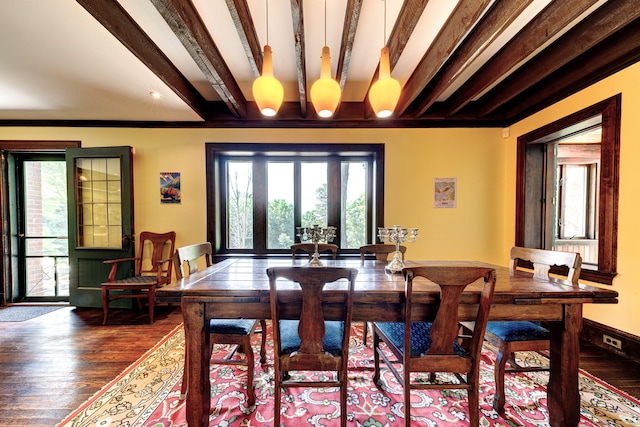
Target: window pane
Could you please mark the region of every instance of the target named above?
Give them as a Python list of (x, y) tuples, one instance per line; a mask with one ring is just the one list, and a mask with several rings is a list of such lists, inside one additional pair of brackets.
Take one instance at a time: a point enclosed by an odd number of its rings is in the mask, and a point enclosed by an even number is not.
[(227, 163), (227, 186), (228, 202), (227, 206), (228, 230), (228, 248), (233, 249), (251, 249), (253, 246), (253, 215), (252, 162), (241, 162), (231, 161)]
[(564, 181), (563, 202), (562, 210), (563, 234), (561, 238), (569, 239), (586, 236), (587, 205), (588, 201), (587, 192), (588, 188), (587, 173), (587, 167), (583, 165), (566, 165)]
[(289, 249), (294, 242), (294, 234), (295, 230), (294, 219), (294, 165), (290, 162), (267, 162), (267, 168), (268, 196), (267, 245), (268, 249)]
[(367, 227), (366, 220), (367, 216), (366, 201), (366, 190), (367, 162), (363, 161), (359, 162), (342, 162), (341, 168), (343, 184), (341, 188), (342, 193), (341, 197), (344, 207), (342, 210), (341, 225), (339, 232), (341, 233), (341, 246), (344, 248), (358, 248), (366, 243)]
[(302, 192), (301, 209), (302, 214), (301, 227), (310, 227), (314, 225), (325, 226), (337, 224), (327, 224), (327, 164), (323, 162), (301, 163), (301, 184)]

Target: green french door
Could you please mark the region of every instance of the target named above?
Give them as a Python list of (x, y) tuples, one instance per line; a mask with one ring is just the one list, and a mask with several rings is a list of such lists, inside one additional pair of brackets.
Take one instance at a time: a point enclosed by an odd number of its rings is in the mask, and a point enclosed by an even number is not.
[[(101, 307), (101, 283), (106, 281), (110, 268), (103, 263), (103, 260), (133, 257), (135, 252), (134, 235), (132, 147), (121, 147), (89, 148), (71, 148), (66, 150), (68, 200), (69, 274), (69, 300), (71, 305), (83, 307)], [(133, 271), (133, 262), (121, 272)]]

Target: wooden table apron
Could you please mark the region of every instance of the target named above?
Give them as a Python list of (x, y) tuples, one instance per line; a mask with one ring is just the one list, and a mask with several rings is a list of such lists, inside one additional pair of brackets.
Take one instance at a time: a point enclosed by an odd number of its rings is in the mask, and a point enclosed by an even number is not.
[[(617, 303), (617, 292), (583, 285), (573, 286), (563, 283), (537, 279), (527, 272), (510, 273), (508, 268), (475, 262), (406, 261), (406, 266), (445, 264), (490, 266), (496, 269), (497, 281), (490, 316), (491, 320), (542, 320), (550, 322), (551, 339), (550, 354), (550, 374), (547, 400), (551, 427), (578, 426), (580, 403), (578, 387), (579, 334), (582, 324), (582, 303)], [(305, 265), (307, 260), (273, 259), (228, 259), (157, 290), (159, 300), (181, 300), (184, 319), (186, 342), (190, 371), (187, 398), (187, 420), (189, 426), (207, 426), (210, 409), (209, 361), (211, 354), (209, 335), (205, 333), (205, 322), (211, 318), (270, 318), (269, 288), (266, 272), (267, 267), (281, 265)], [(384, 262), (351, 260), (328, 261), (324, 264), (359, 268), (354, 299), (353, 321), (401, 321), (403, 317), (404, 282), (401, 274), (384, 273)], [(433, 314), (437, 298), (436, 289), (432, 283), (414, 284), (414, 318), (428, 320)], [(475, 315), (480, 287), (474, 284), (464, 295), (459, 315), (461, 320), (469, 320)], [(295, 311), (300, 309), (299, 293), (292, 289), (290, 309)]]

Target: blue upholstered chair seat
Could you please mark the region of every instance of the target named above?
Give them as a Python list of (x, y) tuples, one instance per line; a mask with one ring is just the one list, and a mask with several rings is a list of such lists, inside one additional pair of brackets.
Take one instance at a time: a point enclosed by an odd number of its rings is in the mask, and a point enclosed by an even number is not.
[(549, 331), (545, 328), (533, 322), (527, 321), (501, 321), (499, 322), (488, 322), (486, 330), (506, 342), (519, 341), (544, 340), (549, 340)]
[[(298, 332), (299, 320), (280, 320), (279, 324), (281, 340), (281, 354), (290, 354), (296, 351), (300, 348), (301, 342)], [(325, 321), (325, 335), (323, 341), (324, 350), (328, 353), (334, 356), (338, 356), (342, 354), (342, 344), (344, 329), (344, 322), (340, 321)]]
[[(418, 357), (427, 353), (431, 345), (431, 339), (430, 335), (431, 331), (432, 323), (428, 322), (415, 322), (411, 324), (411, 357)], [(405, 324), (401, 322), (376, 322), (376, 325), (402, 353), (404, 351), (404, 328)], [(468, 356), (468, 352), (458, 344), (455, 340), (452, 344), (454, 353), (465, 358)]]
[(256, 321), (255, 319), (210, 319), (210, 333), (219, 334), (248, 335), (253, 327)]

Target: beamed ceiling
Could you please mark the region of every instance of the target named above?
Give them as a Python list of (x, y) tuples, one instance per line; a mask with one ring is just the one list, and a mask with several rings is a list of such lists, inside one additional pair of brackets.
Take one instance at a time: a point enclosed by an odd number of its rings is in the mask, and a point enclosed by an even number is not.
[[(0, 125), (183, 127), (404, 127), (507, 126), (640, 60), (640, 8), (637, 0), (386, 0), (350, 0), (250, 0), (12, 0), (0, 4)], [(367, 89), (376, 81), (380, 50), (385, 41), (391, 52), (391, 74), (402, 84), (402, 93), (394, 115), (388, 119), (375, 119), (367, 100)], [(276, 118), (260, 116), (250, 89), (262, 66), (262, 50), (268, 39), (273, 51), (274, 73), (285, 87), (285, 102)], [(319, 119), (310, 102), (309, 89), (320, 73), (320, 53), (325, 41), (331, 50), (332, 73), (342, 88), (342, 101), (336, 114), (330, 119)], [(148, 93), (158, 91), (163, 97), (154, 101)]]

